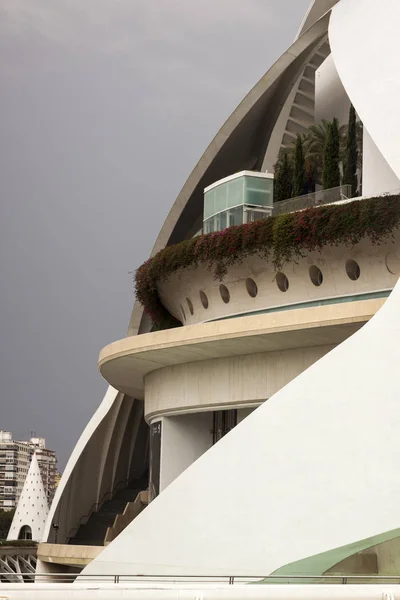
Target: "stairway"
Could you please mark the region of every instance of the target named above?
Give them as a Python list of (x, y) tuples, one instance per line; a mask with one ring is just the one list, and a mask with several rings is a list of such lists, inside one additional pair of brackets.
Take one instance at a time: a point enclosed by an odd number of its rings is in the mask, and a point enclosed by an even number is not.
[[(133, 504), (140, 493), (147, 489), (147, 476), (140, 479), (136, 479), (129, 483), (127, 487), (117, 492), (111, 500), (105, 501), (98, 511), (93, 513), (85, 524), (81, 525), (73, 538), (67, 543), (75, 545), (104, 546), (106, 535), (109, 529), (112, 530), (117, 517), (123, 514), (128, 505)], [(136, 510), (133, 519), (145, 506), (144, 502), (140, 510)]]

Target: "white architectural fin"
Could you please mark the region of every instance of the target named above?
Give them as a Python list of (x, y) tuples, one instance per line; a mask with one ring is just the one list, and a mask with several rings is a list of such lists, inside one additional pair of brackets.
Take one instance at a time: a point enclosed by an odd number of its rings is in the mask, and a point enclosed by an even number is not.
[(9, 540), (24, 539), (31, 539), (38, 541), (42, 541), (47, 516), (49, 511), (45, 492), (36, 453), (34, 453), (31, 462), (30, 466), (18, 503), (16, 510), (7, 539)]
[(286, 565), (396, 529), (399, 525), (400, 481), (398, 475), (400, 415), (399, 345), (400, 335), (400, 281), (385, 304), (367, 324), (293, 380), (252, 413), (180, 475), (84, 570), (85, 575), (116, 571), (120, 574), (173, 575), (267, 575)]

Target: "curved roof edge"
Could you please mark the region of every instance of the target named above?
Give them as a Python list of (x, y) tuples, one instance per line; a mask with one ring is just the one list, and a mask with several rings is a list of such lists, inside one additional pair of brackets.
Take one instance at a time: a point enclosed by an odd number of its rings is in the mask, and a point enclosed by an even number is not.
[[(260, 157), (254, 155), (255, 148), (260, 151), (264, 150), (286, 98), (299, 74), (299, 68), (304, 67), (304, 55), (314, 47), (327, 32), (330, 15), (329, 10), (288, 48), (244, 98), (223, 125), (205, 151), (189, 176), (166, 218), (152, 250), (152, 256), (170, 243), (175, 243), (181, 220), (192, 211), (195, 200), (207, 185), (238, 170), (254, 167)], [(135, 302), (128, 329), (128, 336), (137, 334), (141, 325), (143, 312), (142, 307)], [(238, 138), (240, 142), (232, 151), (232, 145)], [(240, 145), (241, 154), (237, 151)]]
[(339, 0), (313, 0), (309, 7), (297, 33), (296, 40), (310, 27), (325, 14), (332, 9), (333, 6), (339, 2)]

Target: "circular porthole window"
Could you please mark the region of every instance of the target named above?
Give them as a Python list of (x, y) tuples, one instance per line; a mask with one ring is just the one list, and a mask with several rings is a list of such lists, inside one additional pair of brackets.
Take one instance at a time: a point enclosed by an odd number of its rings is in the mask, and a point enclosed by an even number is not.
[(181, 304), (180, 307), (184, 322), (186, 319), (186, 315), (184, 310), (182, 306)]
[(317, 266), (313, 265), (309, 268), (309, 274), (311, 281), (314, 285), (318, 287), (319, 286), (323, 283), (323, 275), (321, 271)]
[(246, 281), (246, 288), (249, 295), (253, 298), (255, 298), (257, 296), (258, 292), (258, 288), (256, 282), (251, 278), (247, 278)]
[(230, 299), (230, 293), (228, 289), (225, 285), (221, 284), (219, 287), (220, 294), (222, 299), (224, 303), (229, 303)]
[(289, 283), (288, 279), (284, 273), (280, 272), (279, 271), (276, 275), (276, 282), (278, 287), (281, 292), (285, 292), (287, 291), (289, 287)]
[(189, 309), (190, 314), (193, 315), (194, 313), (193, 305), (190, 299), (188, 298), (186, 298), (186, 302)]
[(360, 275), (360, 268), (357, 262), (352, 259), (350, 259), (346, 261), (345, 265), (345, 269), (348, 276), (351, 280), (355, 281), (359, 279)]
[(206, 310), (208, 308), (209, 304), (208, 298), (204, 291), (201, 290), (199, 293), (200, 299), (203, 306)]

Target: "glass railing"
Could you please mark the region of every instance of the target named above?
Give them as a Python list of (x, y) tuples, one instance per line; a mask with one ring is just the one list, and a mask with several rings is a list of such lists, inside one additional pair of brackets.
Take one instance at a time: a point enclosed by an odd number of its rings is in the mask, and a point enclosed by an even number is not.
[(274, 206), (273, 215), (282, 214), (299, 211), (305, 209), (334, 203), (351, 198), (351, 185), (342, 185), (334, 188), (320, 190), (316, 192), (292, 198), (274, 203), (273, 208)]
[(198, 231), (193, 237), (200, 235), (222, 230), (233, 225), (239, 225), (244, 223), (248, 223), (274, 215), (284, 214), (304, 210), (308, 208), (316, 207), (339, 202), (351, 198), (351, 185), (342, 185), (334, 188), (326, 189), (281, 201), (275, 203), (271, 206), (253, 206), (244, 204), (216, 214), (204, 221), (203, 225), (203, 229)]

